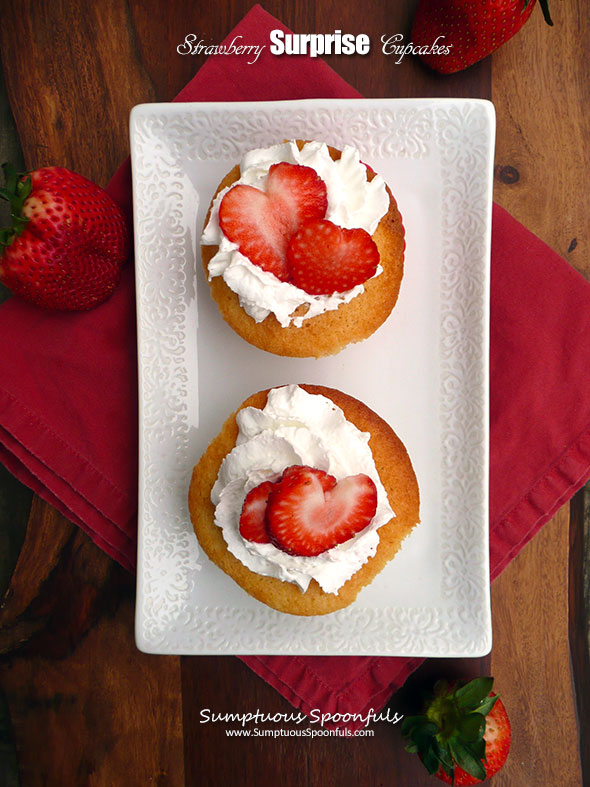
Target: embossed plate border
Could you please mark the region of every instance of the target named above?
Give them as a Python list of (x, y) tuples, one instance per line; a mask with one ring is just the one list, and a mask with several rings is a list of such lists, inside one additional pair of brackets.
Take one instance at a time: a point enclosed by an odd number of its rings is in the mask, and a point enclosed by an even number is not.
[[(261, 103), (140, 105), (131, 112), (130, 131), (133, 175), (140, 408), (139, 535), (136, 619), (136, 643), (145, 652), (185, 654), (225, 653), (423, 656), (481, 656), (491, 649), (488, 547), (488, 418), (489, 268), (495, 116), (490, 102), (469, 99), (331, 100)], [(198, 364), (198, 334), (209, 329), (206, 300), (197, 309), (199, 280), (197, 216), (212, 196), (202, 183), (217, 183), (246, 150), (290, 137), (321, 139), (338, 147), (353, 143), (368, 164), (394, 163), (424, 179), (424, 172), (435, 188), (432, 231), (438, 255), (432, 263), (440, 304), (437, 314), (437, 475), (437, 536), (439, 540), (433, 585), (419, 602), (389, 606), (360, 599), (348, 608), (328, 616), (302, 619), (273, 611), (234, 587), (217, 586), (220, 572), (199, 551), (186, 511), (186, 492), (201, 433), (208, 430), (200, 411), (208, 412), (200, 392), (205, 372)]]

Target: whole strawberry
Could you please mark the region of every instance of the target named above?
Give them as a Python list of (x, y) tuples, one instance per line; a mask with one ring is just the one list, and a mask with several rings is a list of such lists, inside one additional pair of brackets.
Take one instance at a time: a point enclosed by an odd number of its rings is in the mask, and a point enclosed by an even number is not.
[[(451, 0), (421, 0), (416, 13), (411, 35), (413, 45), (422, 49), (420, 56), (427, 65), (442, 73), (452, 73), (465, 69), (493, 52), (518, 32), (532, 14), (535, 0)], [(552, 25), (547, 0), (539, 0), (546, 23)]]
[(122, 267), (129, 254), (129, 236), (125, 216), (110, 196), (102, 189), (82, 176), (60, 167), (41, 168), (24, 177), (5, 163), (3, 167), (6, 184), (0, 191), (0, 196), (10, 202), (13, 226), (0, 231), (0, 244), (4, 247), (0, 261), (0, 281), (7, 287), (30, 302), (46, 308), (62, 310), (89, 310), (109, 298), (119, 281)]
[(445, 681), (440, 681), (435, 685), (433, 696), (426, 706), (424, 715), (405, 717), (402, 727), (402, 734), (407, 741), (406, 750), (417, 754), (429, 772), (448, 784), (461, 785), (475, 785), (492, 776), (504, 765), (510, 748), (511, 736), (511, 726), (505, 708), (500, 699), (491, 691), (493, 678), (478, 678), (469, 682), (461, 682), (450, 685)]

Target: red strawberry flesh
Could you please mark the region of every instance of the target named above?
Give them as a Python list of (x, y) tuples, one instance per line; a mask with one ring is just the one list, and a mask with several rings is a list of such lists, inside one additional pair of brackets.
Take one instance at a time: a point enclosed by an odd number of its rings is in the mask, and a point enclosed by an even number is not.
[(338, 226), (327, 220), (323, 219), (309, 222), (302, 226), (292, 238), (289, 244), (287, 255), (291, 278), (294, 284), (309, 294), (324, 295), (347, 291), (364, 282), (375, 274), (380, 258), (378, 248), (368, 233), (362, 229), (346, 229)]
[(278, 201), (288, 216), (289, 225), (295, 230), (302, 224), (308, 221), (324, 217), (328, 206), (326, 185), (313, 168), (301, 165), (295, 165), (285, 162), (281, 162), (270, 167), (267, 181), (266, 191), (271, 201)]
[(312, 168), (281, 162), (270, 167), (264, 191), (252, 186), (239, 184), (230, 188), (221, 201), (219, 212), (220, 227), (227, 238), (237, 244), (239, 251), (252, 262), (283, 281), (288, 281), (289, 273), (286, 257), (289, 240), (303, 222), (324, 217), (327, 209), (327, 191), (325, 183)]
[(249, 541), (260, 543), (269, 543), (270, 539), (267, 531), (265, 517), (267, 505), (268, 497), (273, 487), (272, 481), (265, 481), (249, 491), (245, 498), (242, 508), (239, 523), (239, 531), (243, 538)]
[(350, 539), (367, 526), (375, 515), (377, 503), (377, 494), (375, 485), (369, 477), (363, 474), (347, 477), (338, 482), (334, 477), (316, 469), (305, 466), (293, 466), (285, 471), (281, 480), (275, 484), (268, 500), (266, 522), (271, 542), (280, 549), (292, 555), (316, 556)]

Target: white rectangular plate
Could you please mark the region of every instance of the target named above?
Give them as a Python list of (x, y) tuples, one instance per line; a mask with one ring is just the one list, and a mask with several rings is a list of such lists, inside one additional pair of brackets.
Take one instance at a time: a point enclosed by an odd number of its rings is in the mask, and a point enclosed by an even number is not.
[[(135, 640), (142, 651), (175, 654), (288, 654), (422, 656), (482, 656), (491, 649), (488, 548), (488, 410), (489, 270), (495, 114), (489, 101), (456, 99), (372, 100), (331, 100), (258, 103), (140, 105), (131, 112), (140, 392), (139, 543)], [(201, 552), (189, 521), (186, 498), (192, 468), (228, 415), (252, 392), (292, 382), (315, 383), (337, 388), (361, 400), (387, 420), (405, 444), (416, 471), (421, 493), (421, 522), (396, 556), (348, 608), (326, 616), (306, 618), (279, 613), (250, 597)], [(340, 148), (349, 143), (360, 149), (362, 160), (382, 175), (397, 199), (407, 234), (405, 273), (397, 306), (382, 327), (369, 339), (322, 360), (281, 358), (249, 346), (224, 323), (213, 302), (200, 264), (199, 237), (210, 201), (219, 182), (247, 150), (275, 143), (285, 138), (316, 139)]]

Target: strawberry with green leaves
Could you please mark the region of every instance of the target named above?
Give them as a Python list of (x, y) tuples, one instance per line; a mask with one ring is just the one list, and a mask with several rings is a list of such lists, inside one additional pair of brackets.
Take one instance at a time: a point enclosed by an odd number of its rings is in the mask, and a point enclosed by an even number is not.
[(3, 248), (0, 264), (0, 282), (27, 301), (46, 308), (61, 310), (89, 310), (109, 298), (119, 281), (122, 267), (129, 254), (129, 235), (125, 216), (119, 207), (103, 189), (85, 178), (62, 167), (45, 167), (24, 175), (4, 164), (5, 187), (0, 190), (0, 197), (9, 202), (13, 225), (0, 231), (0, 244)]
[(427, 704), (423, 715), (405, 717), (402, 727), (402, 734), (407, 742), (406, 749), (412, 753), (417, 753), (429, 772), (448, 784), (461, 785), (475, 785), (494, 775), (505, 763), (510, 748), (511, 736), (511, 726), (505, 708), (498, 696), (491, 692), (494, 679), (483, 677), (467, 682), (461, 682), (449, 685), (446, 681), (440, 681), (435, 685), (433, 697)]
[[(535, 0), (452, 0), (420, 0), (411, 33), (412, 44), (417, 48), (422, 48), (428, 53), (419, 55), (427, 65), (442, 73), (452, 73), (465, 69), (493, 52), (518, 32), (529, 18), (535, 5)], [(538, 0), (547, 24), (552, 25), (548, 4), (548, 0)], [(450, 51), (445, 54), (445, 47), (450, 47)]]

